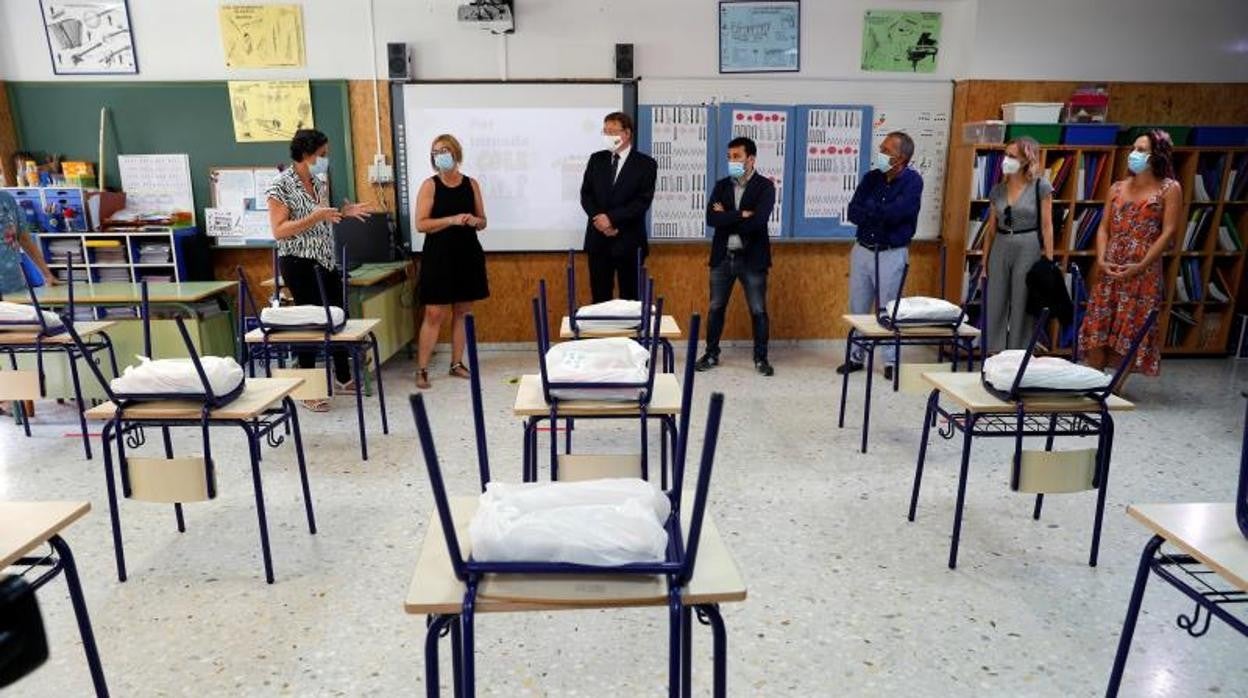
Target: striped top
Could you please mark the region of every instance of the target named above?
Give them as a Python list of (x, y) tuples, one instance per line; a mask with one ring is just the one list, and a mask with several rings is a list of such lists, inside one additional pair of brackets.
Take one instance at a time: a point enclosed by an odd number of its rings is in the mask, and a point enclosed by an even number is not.
[[(277, 200), (287, 207), (290, 221), (301, 219), (312, 214), (316, 207), (329, 205), (328, 184), (318, 176), (312, 177), (316, 194), (315, 198), (308, 193), (295, 167), (289, 166), (278, 175), (266, 191), (266, 196)], [(334, 237), (332, 227), (328, 222), (319, 222), (312, 227), (292, 237), (276, 240), (279, 256), (291, 256), (315, 260), (327, 269), (332, 270), (336, 268), (334, 249)]]

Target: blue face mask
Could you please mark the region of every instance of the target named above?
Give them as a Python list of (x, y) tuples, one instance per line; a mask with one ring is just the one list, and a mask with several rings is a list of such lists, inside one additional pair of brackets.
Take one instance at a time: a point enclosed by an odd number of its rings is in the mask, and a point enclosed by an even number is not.
[(325, 175), (328, 171), (329, 167), (329, 158), (324, 156), (318, 156), (314, 162), (308, 166), (311, 174), (319, 176)]
[(740, 161), (728, 161), (728, 172), (731, 177), (736, 178), (740, 178), (744, 176), (746, 170), (745, 163)]
[(890, 156), (884, 153), (877, 151), (873, 157), (873, 168), (880, 172), (887, 172), (892, 169), (892, 164)]
[(453, 169), (455, 165), (454, 157), (449, 153), (437, 153), (434, 157), (434, 164), (437, 169), (444, 172)]
[(1127, 166), (1130, 172), (1134, 174), (1139, 174), (1148, 168), (1150, 157), (1149, 153), (1134, 150), (1128, 155)]

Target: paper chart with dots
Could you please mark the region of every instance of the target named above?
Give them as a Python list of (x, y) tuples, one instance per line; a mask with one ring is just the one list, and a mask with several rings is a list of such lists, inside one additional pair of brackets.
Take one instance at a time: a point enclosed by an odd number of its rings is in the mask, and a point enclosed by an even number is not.
[(782, 229), (784, 210), (788, 149), (790, 136), (789, 109), (749, 108), (734, 108), (730, 110), (731, 137), (744, 136), (753, 139), (757, 147), (756, 172), (771, 179), (776, 187), (776, 205), (768, 222), (768, 232), (771, 237), (780, 237)]

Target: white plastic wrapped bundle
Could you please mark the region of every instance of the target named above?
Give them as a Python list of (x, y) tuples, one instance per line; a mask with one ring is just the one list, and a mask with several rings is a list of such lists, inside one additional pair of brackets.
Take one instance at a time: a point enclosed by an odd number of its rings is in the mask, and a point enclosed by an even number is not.
[[(552, 346), (546, 354), (548, 380), (553, 383), (645, 383), (648, 378), (649, 353), (640, 343), (628, 338), (597, 338), (563, 342)], [(551, 391), (552, 395), (564, 399), (587, 399), (629, 401), (638, 399), (640, 389), (557, 389)]]
[[(619, 299), (614, 299), (605, 302), (584, 306), (577, 310), (576, 315), (578, 328), (585, 330), (632, 330), (637, 329), (641, 326), (642, 301)], [(616, 319), (594, 319), (603, 317), (616, 318)], [(622, 317), (628, 319), (618, 319)]]
[[(36, 326), (40, 323), (34, 306), (4, 301), (0, 301), (0, 322), (11, 324), (21, 323)], [(63, 324), (61, 318), (56, 314), (50, 311), (41, 311), (44, 321), (48, 328), (59, 328)]]
[(913, 324), (927, 324), (940, 325), (951, 324), (958, 321), (963, 313), (961, 307), (944, 299), (921, 296), (915, 296), (898, 299), (887, 304), (887, 316), (891, 317), (896, 306), (896, 321), (900, 323)]
[[(1035, 391), (1087, 391), (1105, 388), (1113, 378), (1099, 370), (1056, 357), (1032, 357), (1020, 382), (1020, 389)], [(1025, 350), (1006, 350), (985, 360), (983, 366), (983, 378), (991, 387), (1006, 392), (1011, 389), (1021, 361), (1026, 354)]]
[[(203, 385), (191, 360), (186, 358), (152, 360), (139, 356), (140, 365), (127, 367), (121, 375), (110, 382), (111, 389), (116, 393), (125, 395), (200, 395), (204, 393)], [(237, 388), (244, 382), (244, 372), (240, 365), (231, 357), (204, 356), (199, 359), (215, 396), (225, 396)]]
[[(316, 305), (295, 305), (297, 306), (265, 307), (260, 311), (260, 319), (264, 324), (279, 327), (300, 327), (313, 326), (324, 327), (326, 322), (326, 315), (324, 306)], [(331, 306), (329, 310), (331, 319), (334, 327), (342, 325), (345, 321), (345, 313), (341, 307)]]
[(602, 566), (611, 566), (664, 560), (668, 539), (664, 524), (670, 515), (670, 501), (654, 484), (636, 478), (619, 478), (587, 481), (513, 484), (494, 482), (489, 483), (469, 528), (473, 558), (478, 561), (560, 562)]

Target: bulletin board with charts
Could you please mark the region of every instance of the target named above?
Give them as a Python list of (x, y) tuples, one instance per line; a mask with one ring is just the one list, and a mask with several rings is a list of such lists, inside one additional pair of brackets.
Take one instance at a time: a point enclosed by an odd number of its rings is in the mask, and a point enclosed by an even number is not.
[(718, 156), (716, 125), (717, 109), (704, 105), (643, 105), (639, 107), (638, 140), (642, 150), (653, 156), (658, 165), (655, 192), (649, 213), (650, 237), (654, 239), (697, 239), (707, 236), (706, 207), (714, 182), (715, 160)]
[(802, 105), (795, 108), (795, 125), (798, 142), (792, 176), (793, 190), (792, 230), (795, 237), (854, 237), (857, 228), (848, 220), (848, 205), (861, 178), (870, 165), (873, 107), (863, 105)]
[(210, 169), (211, 206), (204, 209), (205, 231), (217, 246), (271, 246), (274, 242), (269, 221), (267, 189), (280, 173), (277, 167), (215, 167)]
[(743, 136), (753, 139), (757, 148), (755, 173), (772, 179), (776, 189), (776, 205), (767, 223), (770, 237), (780, 237), (788, 228), (787, 213), (792, 207), (792, 188), (790, 179), (795, 143), (794, 114), (796, 109), (792, 106), (731, 103), (719, 106), (719, 145), (715, 162), (715, 180), (728, 176), (726, 154), (728, 144), (734, 137)]

